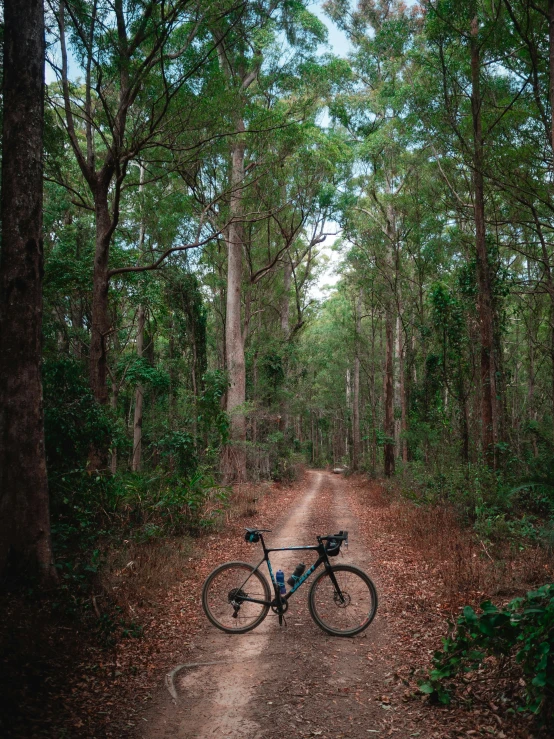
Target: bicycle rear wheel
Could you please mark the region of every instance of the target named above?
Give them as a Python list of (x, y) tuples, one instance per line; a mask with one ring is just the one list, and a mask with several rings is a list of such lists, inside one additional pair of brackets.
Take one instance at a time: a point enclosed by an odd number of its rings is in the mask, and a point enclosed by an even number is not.
[(309, 593), (309, 607), (311, 615), (317, 625), (327, 633), (337, 636), (352, 636), (361, 632), (369, 626), (376, 614), (378, 602), (377, 593), (374, 585), (368, 575), (359, 568), (349, 565), (338, 565), (331, 568), (340, 590), (340, 594), (336, 589), (332, 581), (329, 570), (325, 569), (315, 578)]
[(202, 604), (206, 615), (213, 625), (228, 633), (244, 633), (258, 626), (265, 618), (270, 607), (261, 603), (253, 603), (243, 599), (250, 598), (267, 601), (271, 601), (271, 592), (265, 577), (251, 565), (243, 562), (229, 562), (218, 567), (209, 575), (204, 585), (202, 593)]

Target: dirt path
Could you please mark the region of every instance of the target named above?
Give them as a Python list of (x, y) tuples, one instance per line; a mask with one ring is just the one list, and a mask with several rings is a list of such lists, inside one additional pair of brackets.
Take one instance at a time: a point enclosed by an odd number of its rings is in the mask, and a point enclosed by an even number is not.
[[(315, 535), (348, 529), (351, 549), (337, 563), (355, 563), (367, 571), (377, 586), (380, 604), (376, 619), (366, 631), (351, 640), (327, 636), (313, 623), (307, 608), (308, 583), (290, 602), (286, 627), (279, 627), (277, 617), (270, 614), (259, 628), (244, 635), (225, 635), (206, 621), (179, 661), (190, 665), (175, 672), (173, 700), (167, 690), (149, 713), (141, 717), (144, 722), (141, 739), (289, 739), (359, 739), (363, 737), (410, 739), (469, 739), (477, 736), (504, 739), (530, 739), (537, 735), (531, 729), (531, 720), (520, 716), (485, 691), (482, 695), (473, 694), (469, 685), (462, 700), (448, 707), (434, 707), (419, 694), (418, 682), (426, 676), (433, 653), (445, 632), (446, 615), (454, 618), (460, 602), (450, 604), (441, 575), (441, 567), (397, 521), (398, 511), (383, 495), (382, 485), (356, 476), (347, 480), (326, 472), (311, 471), (304, 480), (275, 497), (270, 516), (275, 523), (267, 541), (272, 547), (314, 543)], [(229, 557), (228, 540), (215, 541), (210, 557), (218, 562), (234, 559), (258, 562), (259, 547), (240, 544)], [(272, 554), (273, 565), (289, 574), (303, 555), (299, 553)], [(264, 526), (263, 516), (247, 524)], [(303, 561), (309, 566), (312, 560), (305, 551)], [(195, 614), (201, 606), (196, 595)], [(283, 514), (275, 516), (280, 504)]]
[[(179, 702), (168, 699), (149, 719), (144, 738), (167, 737), (205, 739), (213, 737), (229, 739), (273, 739), (279, 737), (377, 737), (389, 722), (386, 714), (390, 709), (386, 693), (387, 678), (384, 662), (387, 644), (384, 622), (378, 615), (368, 630), (354, 639), (339, 639), (328, 636), (314, 624), (308, 613), (305, 586), (291, 602), (286, 627), (279, 627), (277, 618), (271, 614), (258, 629), (245, 635), (229, 636), (208, 625), (194, 644), (190, 661), (199, 666), (180, 670), (173, 681)], [(341, 561), (356, 563), (370, 573), (379, 584), (370, 556), (362, 543), (357, 521), (346, 494), (344, 481), (328, 473), (310, 472), (310, 486), (268, 539), (272, 545), (283, 546), (314, 542), (315, 535), (346, 528), (350, 533), (351, 548)], [(284, 553), (275, 557), (274, 567), (290, 573), (298, 561), (298, 553)], [(259, 552), (252, 548), (252, 562)]]

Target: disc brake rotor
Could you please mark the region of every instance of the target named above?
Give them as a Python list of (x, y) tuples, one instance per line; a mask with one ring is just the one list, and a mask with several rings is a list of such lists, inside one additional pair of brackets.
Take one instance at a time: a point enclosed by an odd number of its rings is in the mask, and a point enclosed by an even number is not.
[(337, 606), (341, 608), (346, 608), (350, 604), (351, 600), (351, 596), (347, 593), (343, 591), (342, 594), (343, 601), (337, 592), (334, 593), (334, 601)]

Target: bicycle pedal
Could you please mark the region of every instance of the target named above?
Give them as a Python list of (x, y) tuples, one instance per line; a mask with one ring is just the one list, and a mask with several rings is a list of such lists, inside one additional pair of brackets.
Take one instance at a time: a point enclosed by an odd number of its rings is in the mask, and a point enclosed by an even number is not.
[(284, 622), (285, 627), (287, 627), (287, 623), (285, 618), (283, 614), (279, 614), (279, 625), (282, 626)]

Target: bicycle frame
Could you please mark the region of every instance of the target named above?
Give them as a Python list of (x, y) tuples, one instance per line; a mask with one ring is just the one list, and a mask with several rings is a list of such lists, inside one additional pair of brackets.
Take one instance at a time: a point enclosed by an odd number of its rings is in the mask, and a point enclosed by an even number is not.
[[(281, 602), (286, 601), (295, 593), (314, 571), (318, 569), (322, 563), (328, 571), (333, 585), (342, 601), (343, 597), (333, 572), (332, 572), (325, 546), (323, 541), (316, 545), (269, 548), (266, 547), (262, 533), (260, 535), (264, 556), (249, 575), (240, 587), (240, 590), (265, 561), (266, 561), (271, 581), (277, 596), (275, 600), (269, 601), (248, 597), (241, 597), (241, 602), (251, 602), (271, 606), (275, 604), (280, 611)], [(319, 556), (315, 563), (303, 574), (295, 585), (283, 596), (280, 592), (279, 587), (274, 575), (269, 556), (270, 552), (277, 552), (280, 551), (317, 551)]]

